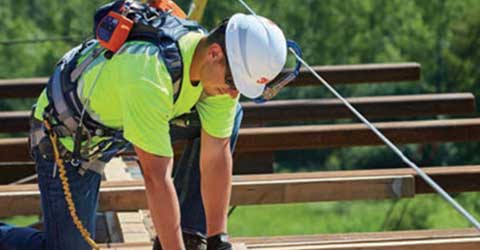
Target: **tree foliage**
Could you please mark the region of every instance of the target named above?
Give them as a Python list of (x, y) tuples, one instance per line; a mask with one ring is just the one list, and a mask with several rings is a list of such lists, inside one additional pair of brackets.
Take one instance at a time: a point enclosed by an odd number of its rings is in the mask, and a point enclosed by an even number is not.
[[(422, 81), (390, 84), (364, 84), (352, 86), (337, 86), (341, 93), (346, 96), (390, 95), (424, 93), (466, 92), (479, 93), (480, 63), (480, 0), (333, 0), (266, 0), (258, 1), (248, 0), (249, 4), (260, 14), (269, 17), (281, 27), (288, 38), (295, 40), (302, 46), (305, 59), (312, 65), (379, 63), (416, 61), (422, 65)], [(56, 62), (67, 50), (92, 35), (93, 14), (96, 7), (110, 1), (102, 0), (83, 1), (79, 0), (62, 1), (58, 0), (1, 0), (0, 5), (0, 78), (15, 78), (49, 76)], [(279, 171), (397, 167), (403, 165), (397, 157), (384, 147), (361, 147), (353, 149), (321, 150), (282, 153), (277, 156), (277, 166)], [(477, 153), (480, 149), (477, 143), (452, 143), (443, 145), (405, 146), (401, 149), (421, 165), (474, 164), (480, 161)], [(211, 29), (225, 18), (237, 12), (247, 12), (236, 0), (227, 1), (209, 0), (202, 24)], [(312, 98), (332, 97), (323, 87), (288, 88), (280, 94), (279, 99)], [(0, 101), (1, 109), (22, 109), (34, 101)], [(55, 41), (28, 43), (20, 42), (27, 39), (63, 38), (67, 39)], [(187, 11), (190, 0), (176, 0)], [(429, 225), (416, 225), (423, 228)]]

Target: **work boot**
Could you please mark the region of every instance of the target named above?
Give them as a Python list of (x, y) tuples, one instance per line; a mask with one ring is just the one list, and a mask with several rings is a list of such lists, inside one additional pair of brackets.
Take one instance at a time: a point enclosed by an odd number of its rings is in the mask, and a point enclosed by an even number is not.
[(227, 234), (225, 233), (220, 233), (222, 234), (215, 235), (207, 238), (207, 250), (231, 250), (233, 249), (231, 243), (229, 242), (229, 238)]
[[(186, 250), (206, 250), (207, 248), (207, 242), (204, 236), (200, 234), (195, 234), (182, 232), (183, 240), (185, 247)], [(153, 250), (162, 250), (161, 244), (159, 241), (158, 236), (154, 239)]]

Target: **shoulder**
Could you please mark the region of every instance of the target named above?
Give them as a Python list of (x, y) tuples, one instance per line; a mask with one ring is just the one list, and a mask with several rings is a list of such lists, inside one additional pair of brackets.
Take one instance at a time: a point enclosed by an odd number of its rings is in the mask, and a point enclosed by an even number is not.
[(114, 57), (119, 58), (136, 59), (134, 58), (141, 59), (156, 58), (158, 59), (160, 51), (160, 50), (157, 45), (154, 44), (146, 41), (130, 41), (126, 43), (125, 43), (120, 50), (116, 53)]
[(203, 96), (197, 104), (196, 107), (202, 124), (202, 128), (210, 135), (214, 137), (221, 138), (229, 137), (231, 134), (236, 113), (236, 108), (238, 104), (238, 98), (232, 98), (228, 95), (220, 95), (218, 96)]
[(167, 87), (171, 85), (170, 75), (161, 57), (159, 48), (152, 43), (140, 41), (133, 41), (125, 44), (111, 60), (111, 65), (110, 69), (116, 71), (119, 75), (120, 81), (124, 82), (128, 85), (132, 85), (132, 87), (137, 87), (143, 85), (142, 82), (153, 87)]

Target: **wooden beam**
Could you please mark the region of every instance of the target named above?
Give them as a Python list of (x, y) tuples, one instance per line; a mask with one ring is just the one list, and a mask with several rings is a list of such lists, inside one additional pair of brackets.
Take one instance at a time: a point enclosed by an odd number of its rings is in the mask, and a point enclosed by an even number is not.
[[(243, 182), (268, 181), (289, 180), (294, 179), (303, 180), (323, 178), (347, 178), (363, 176), (387, 176), (395, 175), (399, 176), (404, 175), (412, 175), (415, 179), (415, 194), (423, 194), (434, 193), (434, 191), (413, 169), (405, 167), (405, 168), (384, 169), (366, 170), (335, 171), (319, 172), (297, 173), (281, 173), (273, 174), (251, 175), (238, 175), (234, 176), (234, 181), (239, 183)], [(461, 192), (480, 191), (480, 182), (477, 181), (480, 177), (480, 166), (474, 165), (472, 166), (460, 166), (438, 167), (426, 167), (422, 168), (425, 172), (444, 188), (449, 192)]]
[[(314, 67), (314, 70), (325, 78), (330, 84), (347, 83), (367, 83), (405, 81), (415, 81), (420, 79), (420, 64), (416, 63), (396, 63), (394, 64), (370, 64), (348, 65), (320, 66)], [(18, 98), (37, 97), (40, 93), (48, 81), (48, 78), (44, 77), (42, 78), (8, 79), (0, 80), (0, 98)], [(322, 84), (304, 69), (302, 69), (300, 74), (290, 86), (319, 86)], [(282, 74), (290, 73), (292, 70), (285, 70)]]
[(382, 242), (399, 241), (428, 240), (447, 239), (470, 238), (474, 238), (478, 237), (478, 230), (471, 228), (473, 229), (450, 229), (418, 230), (414, 230), (386, 232), (345, 233), (327, 234), (313, 235), (299, 235), (281, 236), (259, 237), (239, 237), (233, 238), (232, 242), (243, 242), (251, 247), (259, 247), (266, 246), (270, 247), (275, 246), (292, 246), (308, 244), (317, 244), (321, 243), (326, 244), (351, 243)]
[[(393, 118), (436, 115), (443, 114), (463, 114), (475, 112), (475, 97), (470, 93), (453, 93), (450, 94), (405, 95), (349, 98), (347, 100), (362, 113), (369, 118)], [(291, 100), (271, 101), (260, 105), (252, 103), (244, 103), (244, 123), (292, 122), (350, 118), (355, 118), (351, 112), (337, 99), (324, 99), (318, 100), (315, 99), (311, 100)]]
[[(470, 93), (454, 93), (448, 94), (407, 95), (401, 96), (385, 96), (369, 97), (349, 98), (348, 101), (369, 118), (393, 118), (419, 116), (465, 114), (475, 112), (475, 97)], [(244, 111), (244, 118), (242, 124), (248, 126), (254, 124), (276, 122), (292, 122), (347, 118), (353, 118), (352, 113), (338, 99), (325, 99), (319, 100), (293, 100), (271, 101), (261, 105), (250, 102), (242, 103)], [(0, 121), (2, 125), (0, 128), (0, 133), (28, 132), (28, 127), (29, 111), (14, 111), (12, 112), (0, 112)]]
[[(404, 249), (441, 250), (453, 250), (478, 249), (478, 231), (471, 229), (445, 229), (443, 230), (419, 230), (405, 231), (383, 232), (353, 233), (310, 235), (288, 236), (258, 237), (240, 237), (232, 238), (233, 244), (244, 244), (247, 249), (275, 249), (286, 250), (341, 249), (383, 250)], [(131, 244), (125, 243), (105, 245), (101, 245), (102, 249), (116, 249), (120, 250), (127, 249), (136, 250), (151, 249), (151, 243), (149, 242)], [(475, 248), (461, 248), (467, 246)]]
[(28, 78), (10, 79), (6, 79), (0, 80), (0, 98), (33, 98), (38, 97), (48, 81), (48, 78), (44, 77), (40, 78)]
[(0, 133), (11, 133), (24, 132), (28, 132), (29, 128), (29, 123), (30, 111), (9, 111), (5, 112), (0, 112), (0, 123), (1, 121), (2, 125), (0, 128)]
[[(369, 64), (347, 65), (317, 66), (312, 68), (327, 81), (331, 84), (337, 84), (341, 83), (345, 84), (360, 83), (373, 83), (388, 82), (411, 81), (416, 81), (420, 79), (421, 67), (419, 63), (393, 63), (389, 64)], [(292, 84), (292, 86), (322, 86), (320, 82), (306, 69), (302, 68), (299, 76)], [(289, 69), (284, 71), (282, 75), (286, 73), (290, 73), (292, 69)]]
[(10, 184), (21, 179), (34, 175), (36, 173), (35, 169), (35, 165), (31, 162), (10, 162), (8, 163), (0, 163), (0, 185), (3, 185)]
[(325, 178), (302, 180), (295, 179), (289, 180), (284, 180), (243, 182), (235, 183), (232, 195), (231, 205), (273, 204), (292, 203), (314, 201), (330, 201), (353, 200), (394, 198), (407, 197), (412, 197), (414, 193), (414, 184), (413, 177), (408, 174), (403, 176), (382, 176), (338, 178)]
[[(409, 169), (388, 169), (386, 170), (374, 170), (326, 172), (295, 174), (283, 174), (244, 176), (234, 176), (231, 204), (239, 205), (256, 204), (266, 204), (344, 200), (373, 199), (385, 199), (397, 197), (410, 197), (415, 194), (432, 192), (422, 184), (419, 189), (414, 189), (416, 184), (424, 181)], [(100, 209), (104, 211), (135, 211), (147, 207), (144, 191), (143, 181), (139, 180), (132, 181), (110, 182), (102, 182), (100, 201)], [(26, 184), (28, 185), (0, 186), (0, 217), (28, 214), (35, 214), (39, 212), (39, 193), (37, 185)], [(449, 192), (457, 192), (480, 191), (480, 185), (477, 181), (480, 177), (480, 166), (464, 166), (462, 167), (451, 167), (423, 168), (428, 174)]]
[(274, 158), (274, 152), (250, 152), (248, 153), (235, 153), (233, 157), (233, 174), (237, 175), (248, 174), (265, 174), (274, 172), (274, 167), (273, 165), (275, 161)]
[[(408, 176), (384, 176), (337, 178), (324, 178), (304, 180), (294, 180), (247, 182), (234, 182), (231, 201), (231, 205), (267, 204), (318, 201), (378, 199), (412, 197), (414, 193), (414, 177)], [(127, 181), (105, 182), (101, 186), (100, 211), (134, 211), (147, 208), (146, 198), (144, 193), (145, 189), (142, 181)], [(28, 184), (12, 186), (0, 186), (0, 217), (38, 213), (40, 208), (39, 203), (40, 199), (37, 185)]]
[(28, 152), (28, 138), (7, 138), (5, 139), (0, 139), (0, 162), (28, 162), (34, 160), (30, 156)]
[[(119, 212), (115, 213), (117, 218), (118, 223), (118, 227), (112, 230), (119, 233), (124, 242), (136, 242), (149, 241), (151, 237), (144, 223), (145, 212), (142, 210), (138, 211), (130, 212)], [(120, 158), (116, 157), (111, 160), (106, 166), (104, 171), (105, 179), (108, 181), (129, 181), (134, 180), (133, 176), (128, 171), (128, 167), (126, 163)]]
[[(107, 244), (109, 245), (103, 244), (99, 244), (101, 250), (151, 250), (152, 248), (152, 243), (117, 243), (115, 244)], [(248, 250), (244, 243), (233, 243), (232, 246), (232, 250)]]
[[(257, 128), (247, 128), (240, 131), (240, 135), (237, 144), (237, 152), (292, 150), (297, 149), (306, 149), (354, 146), (379, 145), (383, 145), (383, 142), (369, 129), (363, 124), (343, 124), (341, 125), (321, 125), (301, 126), (279, 127)], [(438, 120), (423, 121), (393, 122), (374, 123), (376, 127), (395, 143), (399, 144), (420, 143), (458, 142), (465, 141), (475, 141), (480, 140), (480, 118), (472, 119)]]
[(452, 250), (475, 249), (479, 249), (480, 245), (480, 237), (476, 237), (474, 238), (443, 239), (433, 240), (419, 240), (407, 241), (403, 240), (386, 242), (351, 243), (333, 244), (315, 244), (303, 246), (296, 246), (292, 247), (288, 246), (282, 247), (264, 247), (258, 248), (246, 246), (250, 250), (258, 249), (265, 250), (338, 250)]
[[(259, 128), (241, 128), (235, 152), (241, 153), (248, 152), (271, 151), (324, 148), (373, 145), (384, 145), (376, 135), (363, 124), (343, 124), (339, 125), (326, 125), (294, 126)], [(471, 119), (434, 120), (424, 121), (392, 122), (374, 123), (382, 132), (396, 144), (421, 143), (457, 142), (466, 141), (475, 141), (480, 140), (480, 117)], [(0, 139), (0, 162), (23, 161), (28, 161), (27, 138), (14, 138), (12, 139)], [(174, 144), (175, 151), (180, 153), (183, 148), (183, 143)]]

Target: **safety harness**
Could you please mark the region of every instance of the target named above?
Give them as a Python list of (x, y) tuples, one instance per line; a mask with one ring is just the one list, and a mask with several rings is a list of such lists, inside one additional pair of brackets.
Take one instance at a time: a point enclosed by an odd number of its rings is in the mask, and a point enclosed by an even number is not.
[[(173, 15), (173, 11), (169, 11), (163, 8), (162, 1), (153, 1), (151, 5), (130, 1), (116, 1), (102, 7), (95, 12), (95, 28), (96, 40), (88, 40), (71, 50), (57, 63), (54, 72), (47, 85), (46, 92), (49, 103), (43, 113), (43, 122), (31, 132), (31, 145), (40, 149), (47, 135), (51, 146), (55, 163), (54, 174), (57, 166), (69, 212), (75, 225), (87, 243), (95, 250), (99, 248), (78, 217), (66, 173), (65, 162), (77, 167), (81, 175), (88, 169), (101, 173), (105, 164), (120, 151), (126, 148), (127, 144), (121, 129), (111, 128), (93, 119), (86, 111), (91, 94), (105, 63), (117, 53), (121, 53), (121, 49), (126, 41), (132, 41), (137, 40), (151, 42), (159, 48), (159, 56), (163, 60), (172, 80), (174, 92), (174, 102), (178, 98), (181, 88), (183, 69), (182, 57), (178, 43), (179, 39), (189, 32), (195, 31), (204, 33), (205, 29), (193, 21), (186, 20)], [(85, 103), (81, 102), (77, 92), (79, 78), (91, 63), (101, 55), (107, 59), (102, 64)], [(59, 142), (58, 137), (74, 137), (74, 145), (73, 152), (69, 153)], [(90, 145), (90, 140), (94, 135), (107, 138), (94, 145)], [(87, 56), (80, 64), (79, 61), (83, 56)], [(169, 0), (168, 4), (175, 4)]]
[[(70, 163), (79, 166), (81, 162), (90, 161), (98, 159), (105, 163), (128, 145), (122, 135), (124, 131), (109, 127), (95, 120), (85, 111), (87, 103), (82, 103), (77, 93), (78, 89), (78, 80), (82, 74), (92, 62), (100, 56), (106, 57), (107, 61), (117, 53), (122, 53), (122, 46), (127, 41), (147, 41), (157, 46), (159, 50), (159, 56), (163, 60), (172, 80), (174, 92), (174, 102), (178, 98), (181, 88), (183, 69), (182, 58), (178, 42), (181, 37), (192, 31), (205, 33), (205, 29), (195, 22), (177, 17), (168, 11), (164, 12), (149, 5), (137, 2), (123, 1), (117, 1), (99, 8), (95, 14), (96, 40), (88, 40), (70, 51), (59, 61), (52, 76), (47, 85), (47, 96), (50, 104), (45, 108), (43, 116), (51, 125), (51, 130), (59, 137), (65, 137), (70, 136), (74, 138), (74, 147), (71, 153), (65, 150), (61, 158), (69, 158)], [(128, 33), (119, 47), (112, 49), (101, 41), (114, 42), (116, 33), (122, 22), (114, 18), (119, 16), (123, 19), (133, 20), (133, 24)], [(94, 135), (107, 138), (94, 145), (90, 145), (90, 140)], [(78, 60), (86, 55), (86, 57), (80, 64)]]

